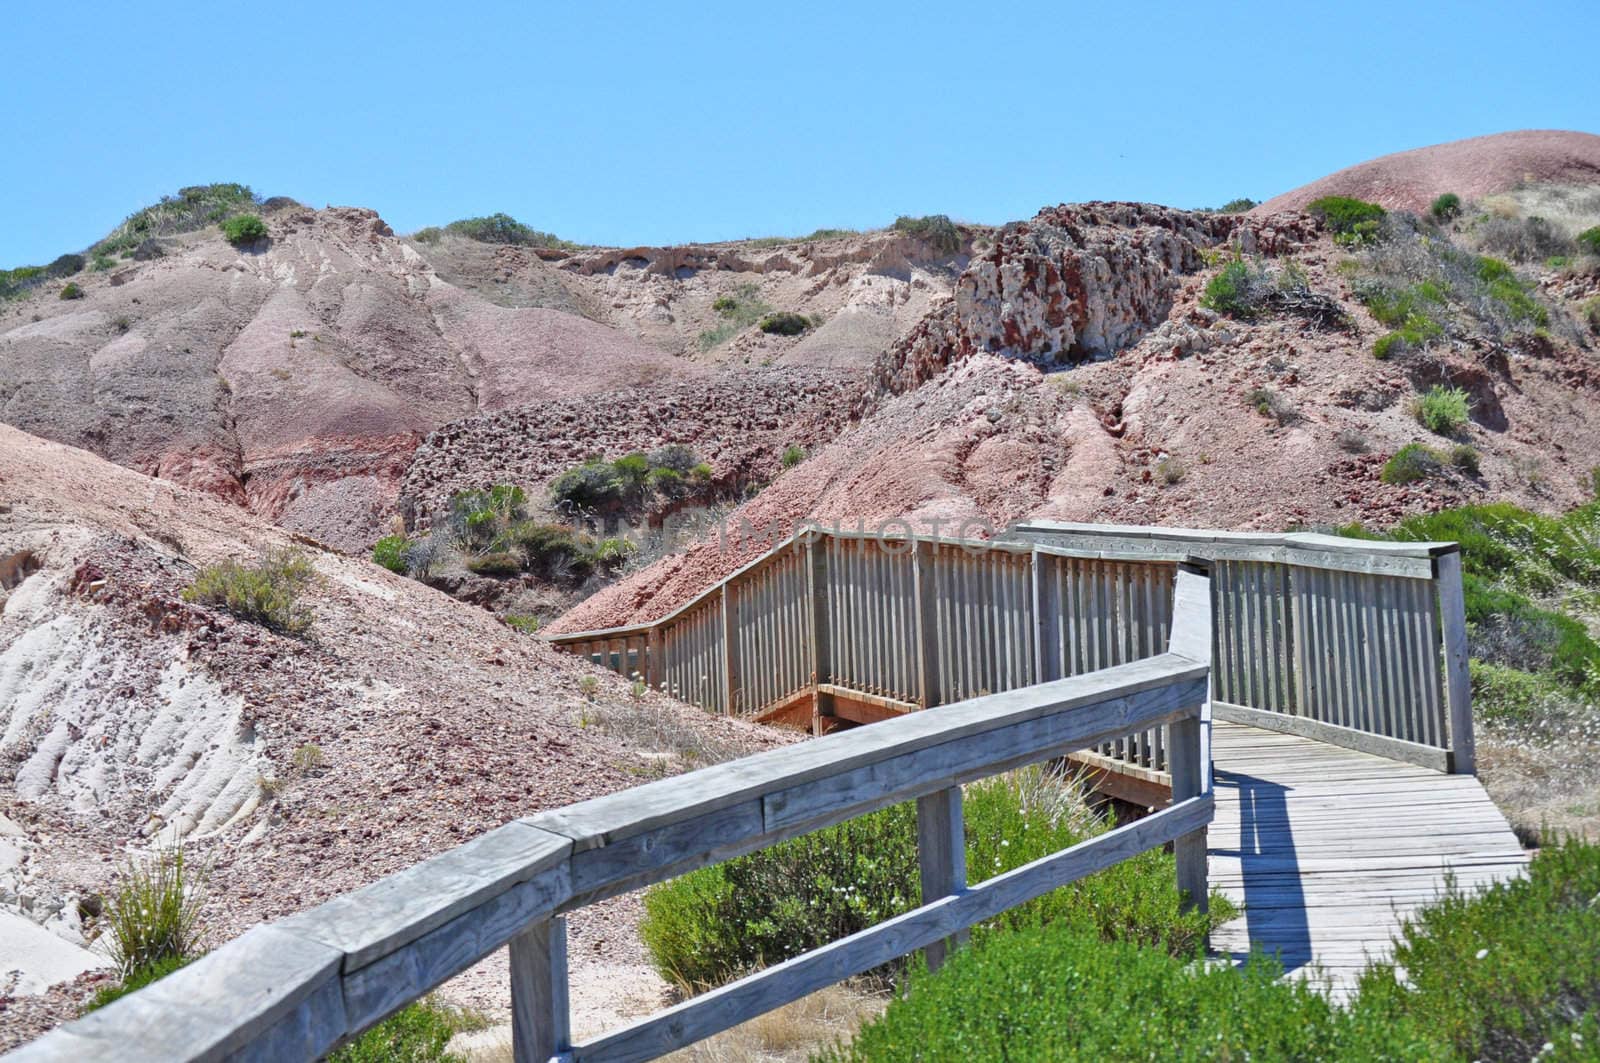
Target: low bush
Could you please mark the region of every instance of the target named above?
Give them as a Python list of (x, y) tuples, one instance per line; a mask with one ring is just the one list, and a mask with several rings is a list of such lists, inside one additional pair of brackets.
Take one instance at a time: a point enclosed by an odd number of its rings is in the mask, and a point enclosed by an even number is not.
[(84, 255), (74, 254), (63, 254), (54, 260), (44, 268), (45, 276), (55, 280), (71, 276), (82, 271), (86, 261)]
[(1594, 1059), (1600, 994), (1600, 847), (1571, 840), (1536, 857), (1527, 873), (1470, 896), (1454, 889), (1405, 924), (1392, 960), (1367, 968), (1348, 1007), (1336, 1007), (1300, 979), (1282, 979), (1276, 963), (1256, 957), (1242, 967), (1204, 963), (1119, 941), (1107, 942), (1067, 924), (991, 936), (956, 954), (937, 973), (915, 972), (911, 986), (851, 1041), (821, 1058), (838, 1063), (996, 1059), (1374, 1059), (1463, 1060)]
[(124, 976), (116, 984), (104, 986), (98, 989), (83, 1010), (84, 1014), (100, 1009), (122, 997), (142, 989), (192, 962), (197, 956), (172, 957), (149, 964)]
[(1580, 307), (1580, 315), (1592, 333), (1600, 336), (1600, 297), (1594, 297), (1584, 302)]
[(407, 1006), (367, 1031), (354, 1041), (330, 1054), (326, 1063), (459, 1063), (462, 1058), (447, 1051), (448, 1044), (456, 1034), (487, 1029), (490, 1023), (484, 1016), (450, 1007), (428, 999)]
[(1234, 214), (1243, 213), (1259, 205), (1258, 201), (1245, 197), (1241, 197), (1229, 201), (1217, 210), (1221, 214)]
[(1600, 256), (1600, 226), (1594, 226), (1579, 233), (1575, 239), (1577, 246), (1586, 254)]
[(793, 468), (803, 462), (807, 455), (805, 449), (797, 445), (789, 445), (783, 451), (780, 458), (780, 463), (783, 469)]
[(1437, 476), (1444, 466), (1437, 452), (1420, 443), (1411, 443), (1404, 446), (1386, 462), (1380, 475), (1382, 482), (1395, 485), (1403, 485)]
[(1430, 431), (1442, 436), (1452, 436), (1460, 432), (1470, 421), (1471, 403), (1465, 389), (1434, 385), (1414, 403), (1413, 412), (1417, 420)]
[(120, 885), (107, 904), (105, 933), (110, 944), (109, 957), (123, 979), (138, 976), (150, 981), (172, 970), (198, 955), (206, 871), (193, 865), (180, 847), (158, 849), (147, 861), (125, 867)]
[(521, 633), (529, 635), (537, 634), (542, 624), (539, 618), (525, 614), (506, 614), (500, 618), (507, 626)]
[(1270, 417), (1282, 425), (1293, 424), (1299, 420), (1299, 413), (1291, 401), (1280, 393), (1266, 387), (1260, 387), (1251, 390), (1246, 397), (1248, 402), (1260, 415)]
[(525, 518), (527, 501), (526, 494), (521, 487), (511, 484), (496, 484), (487, 488), (471, 489), (454, 493), (451, 497), (448, 519), (450, 530), (458, 545), (465, 550), (479, 552), (503, 549), (502, 539), (510, 525)]
[(1345, 328), (1350, 321), (1335, 299), (1311, 290), (1306, 272), (1293, 260), (1274, 270), (1258, 262), (1234, 259), (1209, 281), (1200, 301), (1202, 306), (1242, 320), (1251, 320), (1264, 313), (1272, 312), (1293, 314), (1323, 328)]
[(131, 252), (152, 238), (199, 230), (209, 225), (221, 223), (229, 216), (254, 211), (258, 201), (248, 186), (234, 182), (183, 187), (175, 196), (165, 196), (157, 203), (135, 212), (90, 250), (93, 256), (110, 256)]
[(1381, 206), (1349, 197), (1329, 196), (1313, 201), (1306, 206), (1307, 212), (1318, 218), (1327, 229), (1335, 235), (1336, 242), (1349, 246), (1370, 242), (1376, 239), (1380, 222), (1387, 213)]
[(286, 548), (273, 551), (254, 565), (246, 565), (230, 560), (201, 568), (192, 584), (181, 593), (184, 601), (218, 607), (237, 617), (289, 636), (302, 636), (310, 630), (313, 618), (310, 608), (299, 599), (313, 578), (315, 571), (310, 559), (300, 551)]
[(72, 300), (84, 298), (85, 293), (81, 287), (75, 282), (69, 282), (62, 287), (57, 297), (62, 300)]
[(708, 351), (757, 323), (772, 312), (773, 308), (761, 298), (758, 287), (752, 283), (742, 283), (733, 292), (719, 296), (712, 302), (712, 308), (723, 320), (720, 324), (701, 333), (697, 341), (701, 349)]
[(902, 215), (896, 219), (892, 226), (895, 231), (909, 234), (921, 240), (938, 253), (947, 255), (956, 254), (961, 250), (963, 242), (960, 230), (947, 215), (940, 214), (916, 217)]
[(1449, 461), (1452, 466), (1474, 476), (1478, 475), (1481, 471), (1481, 456), (1475, 448), (1466, 444), (1457, 444), (1450, 449), (1449, 456)]
[(1565, 233), (1543, 218), (1533, 216), (1524, 218), (1508, 218), (1490, 217), (1477, 225), (1476, 234), (1479, 248), (1492, 254), (1505, 257), (1520, 263), (1542, 262), (1549, 257), (1570, 254), (1574, 249), (1574, 243)]
[(489, 216), (461, 219), (450, 223), (444, 228), (450, 232), (481, 243), (517, 245), (562, 250), (578, 250), (584, 246), (559, 238), (553, 234), (536, 230), (503, 213), (497, 213)]
[(1442, 194), (1435, 199), (1430, 206), (1430, 213), (1435, 220), (1442, 222), (1447, 222), (1460, 216), (1462, 209), (1460, 197), (1454, 193), (1447, 192)]
[[(907, 802), (653, 887), (645, 894), (641, 936), (656, 968), (670, 981), (692, 990), (721, 984), (759, 967), (773, 964), (906, 911), (920, 903), (915, 804)], [(1187, 954), (1197, 947), (1210, 923), (1230, 916), (1227, 900), (1214, 896), (1211, 916), (1180, 912), (1172, 858), (1160, 852), (1148, 852), (1017, 908), (977, 931), (979, 937), (999, 926), (1070, 925), (1109, 939), (1135, 940)], [(966, 857), (970, 881), (977, 882), (1015, 868), (1105, 829), (1087, 813), (1070, 782), (1034, 767), (969, 786), (965, 795)], [(896, 979), (905, 966), (898, 962), (877, 974)]]
[(657, 495), (676, 500), (709, 481), (709, 467), (698, 462), (690, 447), (669, 444), (648, 453), (634, 452), (610, 461), (594, 459), (560, 474), (552, 480), (549, 491), (552, 503), (559, 509), (585, 520), (595, 515), (634, 511)]
[(372, 559), (375, 563), (392, 571), (404, 575), (409, 569), (407, 557), (413, 542), (406, 535), (390, 535), (379, 539), (373, 546)]
[(785, 311), (781, 311), (763, 317), (758, 324), (759, 329), (764, 333), (788, 336), (799, 335), (811, 327), (810, 319), (801, 314)]
[(443, 238), (444, 230), (437, 226), (427, 226), (412, 234), (412, 239), (417, 242), (433, 245), (438, 244)]
[(268, 234), (267, 227), (260, 217), (252, 214), (243, 214), (228, 218), (221, 225), (223, 235), (228, 242), (236, 247), (244, 247), (255, 243), (265, 238)]
[(464, 563), (466, 568), (474, 574), (495, 578), (506, 578), (518, 575), (522, 572), (522, 561), (515, 555), (508, 552), (492, 552), (467, 558)]

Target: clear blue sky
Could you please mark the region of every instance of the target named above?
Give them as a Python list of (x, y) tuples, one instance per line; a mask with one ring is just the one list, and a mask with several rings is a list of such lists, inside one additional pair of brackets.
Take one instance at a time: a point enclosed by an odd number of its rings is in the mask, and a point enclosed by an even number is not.
[(262, 194), (375, 208), (399, 231), (502, 210), (536, 227), (590, 243), (654, 243), (882, 225), (898, 214), (940, 212), (983, 223), (1025, 218), (1045, 204), (1093, 198), (1143, 199), (1183, 206), (1216, 205), (1241, 194), (1261, 199), (1360, 160), (1409, 147), (1522, 127), (1600, 130), (1600, 3), (1335, 4), (1190, 2), (1179, 3), (651, 4), (561, 3), (135, 3), (94, 1), (10, 4), (0, 28), (5, 195), (0, 196), (0, 267), (40, 261), (90, 244), (132, 210), (186, 184), (240, 180)]

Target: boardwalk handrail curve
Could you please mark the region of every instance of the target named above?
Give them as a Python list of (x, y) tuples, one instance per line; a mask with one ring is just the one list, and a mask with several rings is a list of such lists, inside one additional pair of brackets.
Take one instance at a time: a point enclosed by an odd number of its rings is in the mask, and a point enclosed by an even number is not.
[[(1472, 772), (1474, 757), (1459, 549), (1455, 543), (1378, 542), (1311, 533), (1252, 533), (1037, 521), (1015, 526), (1002, 541), (977, 541), (883, 535), (808, 526), (656, 622), (547, 637), (554, 644), (715, 712), (763, 716), (810, 699), (819, 732), (834, 700), (853, 695), (855, 722), (1094, 669), (1159, 652), (1170, 620), (1171, 575), (1180, 560), (1196, 556), (1212, 563), (1217, 711), (1222, 718), (1306, 736), (1445, 771)], [(1103, 751), (1120, 770), (1159, 774), (1165, 769), (1164, 737), (1157, 730)]]
[[(107, 1057), (123, 1060), (315, 1059), (509, 943), (515, 1059), (646, 1060), (771, 1010), (814, 990), (921, 948), (935, 964), (964, 929), (1040, 894), (1158, 845), (1174, 843), (1179, 886), (1192, 905), (1206, 897), (1206, 826), (1214, 812), (1208, 749), (1206, 578), (1188, 570), (1180, 578), (1180, 614), (1166, 653), (1090, 673), (973, 699), (766, 752), (520, 819), (385, 879), (274, 923), (258, 926), (194, 963), (6, 1056), (17, 1063)], [(918, 841), (924, 904), (912, 911), (581, 1045), (570, 1044), (564, 912), (910, 799), (918, 800)], [(962, 854), (961, 784), (1157, 726), (1169, 729), (1174, 802), (1162, 811), (977, 885), (967, 885)]]

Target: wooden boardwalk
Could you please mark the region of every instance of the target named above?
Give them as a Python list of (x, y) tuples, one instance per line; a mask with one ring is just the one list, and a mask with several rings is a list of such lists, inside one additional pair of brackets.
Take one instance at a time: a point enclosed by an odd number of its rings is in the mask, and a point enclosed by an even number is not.
[(1479, 887), (1521, 872), (1528, 859), (1512, 830), (1475, 776), (1446, 774), (1304, 738), (1218, 721), (1213, 732), (1216, 814), (1208, 839), (1211, 884), (1244, 908), (1244, 914), (1212, 935), (1216, 951), (1242, 959), (1253, 947), (1278, 955), (1289, 973), (1325, 978), (1333, 995), (1342, 998), (1369, 960), (1386, 958), (1403, 917), (1439, 896), (1450, 872), (1461, 887)]

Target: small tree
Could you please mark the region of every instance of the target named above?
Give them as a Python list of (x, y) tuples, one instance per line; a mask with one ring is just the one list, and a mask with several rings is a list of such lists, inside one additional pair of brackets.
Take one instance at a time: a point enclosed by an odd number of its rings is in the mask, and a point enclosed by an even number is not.
[(1461, 200), (1457, 194), (1447, 192), (1437, 197), (1430, 206), (1430, 213), (1437, 221), (1446, 222), (1454, 219), (1461, 214)]

